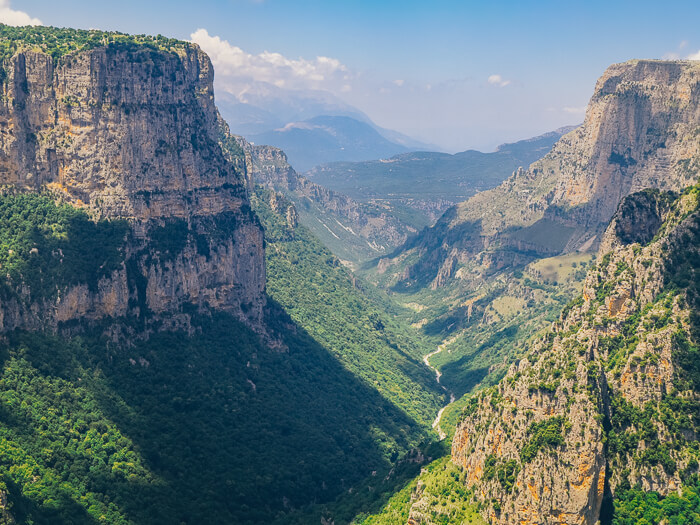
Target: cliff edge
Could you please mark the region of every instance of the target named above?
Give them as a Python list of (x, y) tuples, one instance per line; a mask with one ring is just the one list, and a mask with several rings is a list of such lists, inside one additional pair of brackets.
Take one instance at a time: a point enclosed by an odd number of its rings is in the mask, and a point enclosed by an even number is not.
[(262, 229), (249, 204), (244, 172), (225, 156), (219, 143), (218, 113), (214, 104), (212, 64), (196, 45), (166, 38), (40, 27), (13, 28), (0, 25), (0, 40), (4, 45), (0, 106), (0, 182), (6, 193), (43, 192), (60, 201), (84, 210), (94, 219), (123, 220), (129, 225), (120, 248), (122, 263), (92, 287), (80, 284), (60, 285), (51, 298), (35, 304), (18, 288), (21, 299), (7, 302), (0, 328), (32, 327), (76, 319), (167, 313), (186, 318), (187, 305), (224, 309), (257, 326), (265, 300), (264, 242)]

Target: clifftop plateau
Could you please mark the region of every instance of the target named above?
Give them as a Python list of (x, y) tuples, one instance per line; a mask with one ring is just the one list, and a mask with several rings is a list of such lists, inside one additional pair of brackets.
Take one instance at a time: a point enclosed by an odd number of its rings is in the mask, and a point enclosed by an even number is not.
[(87, 206), (100, 216), (142, 219), (202, 216), (240, 209), (246, 202), (244, 181), (218, 150), (216, 128), (217, 114), (213, 92), (213, 70), (210, 60), (196, 45), (184, 43), (167, 51), (140, 44), (110, 44), (83, 51), (76, 51), (56, 58), (32, 46), (22, 47), (3, 62), (5, 75), (0, 106), (0, 182), (34, 191), (46, 187), (62, 190), (72, 203)]
[(87, 211), (93, 218), (126, 219), (131, 225), (121, 247), (122, 264), (93, 287), (59, 285), (54, 298), (41, 305), (26, 306), (27, 300), (5, 303), (4, 329), (65, 321), (75, 318), (173, 313), (182, 315), (185, 303), (229, 310), (256, 325), (261, 317), (265, 282), (262, 228), (250, 208), (244, 172), (226, 158), (219, 143), (219, 116), (214, 104), (212, 64), (196, 45), (158, 37), (133, 37), (116, 33), (0, 26), (0, 43), (6, 52), (3, 57), (0, 108), (0, 183), (9, 191), (47, 192), (63, 201)]

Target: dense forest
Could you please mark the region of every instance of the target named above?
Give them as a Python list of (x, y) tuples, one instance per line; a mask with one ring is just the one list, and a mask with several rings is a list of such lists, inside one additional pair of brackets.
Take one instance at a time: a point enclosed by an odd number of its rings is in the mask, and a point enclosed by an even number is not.
[[(158, 332), (146, 338), (136, 335), (127, 346), (115, 344), (107, 335), (115, 326), (123, 330), (142, 326), (137, 320), (125, 318), (84, 325), (67, 326), (59, 334), (12, 332), (4, 339), (0, 383), (2, 448), (0, 463), (11, 512), (20, 523), (135, 523), (268, 522), (311, 503), (329, 501), (375, 471), (388, 473), (395, 461), (429, 438), (426, 422), (441, 396), (429, 393), (429, 373), (407, 372), (415, 359), (403, 354), (419, 352), (415, 343), (377, 310), (374, 316), (355, 290), (349, 277), (318, 244), (318, 256), (304, 261), (304, 271), (324, 278), (315, 279), (318, 294), (338, 294), (355, 308), (342, 312), (348, 325), (331, 325), (317, 338), (306, 330), (320, 332), (301, 297), (292, 310), (300, 321), (293, 319), (271, 298), (265, 318), (269, 331), (281, 339), (281, 351), (271, 350), (258, 335), (228, 314), (192, 314), (193, 333)], [(5, 295), (24, 282), (46, 294), (87, 278), (92, 279), (122, 263), (126, 224), (119, 222), (92, 222), (83, 211), (55, 203), (44, 195), (7, 195), (0, 197), (3, 267), (7, 268)], [(359, 351), (377, 353), (373, 376), (357, 377), (351, 371)], [(339, 353), (331, 343), (341, 340), (348, 326), (358, 325), (374, 330)], [(382, 368), (397, 379), (393, 391), (380, 383)], [(270, 289), (284, 299), (274, 271), (270, 275)], [(174, 235), (166, 235), (171, 250), (182, 246)], [(393, 360), (382, 356), (395, 351)], [(288, 257), (302, 256), (289, 250)]]
[(159, 35), (155, 36), (145, 35), (132, 35), (116, 32), (108, 32), (97, 30), (84, 30), (68, 28), (59, 28), (40, 26), (23, 26), (17, 27), (0, 24), (0, 59), (4, 60), (11, 57), (20, 50), (37, 50), (47, 54), (57, 60), (68, 54), (103, 47), (114, 50), (147, 49), (174, 53), (192, 45), (183, 41)]
[[(429, 342), (390, 313), (398, 308), (345, 269), (337, 258), (326, 248), (303, 226), (290, 227), (282, 214), (276, 213), (269, 207), (270, 191), (257, 187), (253, 206), (264, 225), (267, 244), (268, 293), (285, 308), (292, 318), (307, 329), (316, 339), (327, 347), (347, 369), (376, 389), (417, 421), (428, 426), (446, 397), (435, 382), (433, 373), (422, 365), (421, 356), (433, 349)], [(280, 196), (276, 196), (277, 205), (285, 212), (290, 204)]]
[[(52, 192), (27, 193), (3, 187), (0, 192), (0, 414), (0, 523), (306, 525), (481, 524), (491, 521), (510, 522), (527, 506), (534, 515), (557, 482), (563, 499), (598, 476), (588, 508), (601, 504), (594, 518), (607, 525), (700, 523), (700, 344), (700, 217), (700, 185), (676, 192), (646, 191), (625, 198), (603, 240), (615, 247), (597, 257), (587, 250), (538, 254), (518, 246), (511, 259), (500, 259), (494, 250), (458, 260), (445, 241), (449, 212), (426, 252), (377, 261), (353, 273), (299, 221), (296, 208), (285, 197), (240, 179), (240, 209), (199, 217), (131, 220), (95, 218)], [(206, 300), (180, 303), (171, 310), (154, 311), (147, 305), (149, 262), (158, 261), (160, 268), (204, 264), (218, 242), (247, 253), (252, 247), (231, 235), (240, 220), (265, 237), (266, 288), (260, 319), (245, 317), (250, 305), (212, 307)], [(69, 55), (99, 48), (127, 53), (133, 60), (152, 60), (193, 50), (193, 44), (164, 37), (41, 27), (0, 26), (0, 56), (4, 68), (18, 51), (38, 51), (63, 64)], [(62, 320), (50, 315), (77, 285), (97, 294), (104, 279), (123, 273), (129, 313)], [(223, 128), (216, 151), (240, 170), (252, 169), (243, 147)], [(477, 233), (477, 222), (448, 230), (454, 240)], [(647, 238), (621, 238), (626, 224), (651, 231)], [(608, 158), (622, 170), (635, 166), (616, 152)], [(690, 159), (675, 165), (689, 174)], [(246, 284), (232, 279), (227, 291)], [(581, 480), (562, 481), (571, 472)]]

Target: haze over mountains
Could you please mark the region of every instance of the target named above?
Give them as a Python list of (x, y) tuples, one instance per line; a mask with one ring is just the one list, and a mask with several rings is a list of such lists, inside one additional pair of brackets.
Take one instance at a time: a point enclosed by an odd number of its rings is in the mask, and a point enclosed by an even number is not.
[(284, 151), (270, 146), (249, 146), (256, 170), (257, 182), (283, 194), (294, 203), (301, 222), (310, 229), (348, 265), (357, 267), (368, 260), (389, 253), (424, 228), (433, 224), (444, 211), (461, 199), (497, 185), (516, 169), (543, 155), (566, 129), (562, 129), (536, 138), (501, 146), (497, 152), (487, 154), (474, 151), (454, 155), (425, 152), (410, 153), (384, 160), (356, 163), (336, 163), (319, 166), (301, 177), (290, 165)]
[[(429, 147), (395, 132), (378, 128), (366, 116), (327, 93), (285, 90), (259, 82), (237, 96), (224, 92), (219, 106), (232, 132), (245, 136), (254, 146), (253, 159), (260, 153), (268, 160), (257, 161), (259, 182), (287, 196), (296, 206), (302, 223), (308, 227), (346, 263), (356, 266), (369, 259), (388, 253), (426, 226), (432, 225), (448, 207), (476, 193), (497, 185), (518, 167), (525, 166), (545, 153), (567, 128), (512, 144), (503, 144), (494, 154), (469, 151), (453, 155), (431, 151), (417, 151), (398, 155), (394, 153)], [(244, 131), (278, 124), (284, 121), (273, 113), (289, 118), (327, 112), (338, 112), (341, 116), (318, 115), (304, 120), (287, 122), (279, 128), (260, 133), (248, 133)], [(297, 172), (313, 167), (306, 177), (300, 177)], [(343, 160), (380, 159), (361, 162), (338, 162)]]
[(309, 91), (282, 89), (269, 83), (256, 82), (246, 86), (239, 94), (233, 94), (224, 90), (216, 93), (218, 106), (222, 115), (229, 125), (233, 133), (242, 135), (257, 134), (279, 128), (290, 122), (300, 121), (323, 115), (346, 116), (364, 122), (369, 121), (369, 117), (359, 110), (342, 101), (329, 91)]
[[(387, 159), (321, 165), (306, 178), (297, 173), (283, 150), (232, 134), (215, 103), (212, 61), (196, 44), (165, 37), (67, 29), (0, 26), (0, 479), (0, 522), (56, 524), (417, 525), (486, 524), (606, 525), (695, 523), (700, 517), (700, 61), (633, 60), (608, 67), (596, 84), (583, 125), (500, 147), (497, 152), (448, 154), (405, 152)], [(327, 142), (327, 153), (387, 145), (361, 116), (296, 115), (290, 108), (282, 122), (305, 141)], [(251, 98), (240, 121), (272, 121)], [(337, 103), (331, 98), (316, 107), (325, 110)], [(500, 89), (510, 83), (496, 74)]]
[(465, 200), (477, 192), (492, 188), (504, 180), (504, 174), (509, 174), (519, 167), (527, 166), (547, 153), (558, 139), (574, 127), (566, 127), (537, 137), (499, 146), (495, 152), (487, 153), (470, 150), (451, 155), (446, 153), (418, 151), (365, 162), (336, 162), (318, 166), (304, 174), (312, 181), (361, 201), (376, 199), (403, 202), (410, 206), (410, 202), (415, 202), (417, 207), (433, 208), (433, 213), (442, 213), (446, 208), (446, 203), (455, 203)]
[(247, 135), (248, 139), (255, 143), (272, 145), (285, 151), (291, 164), (299, 171), (306, 171), (320, 164), (337, 161), (358, 161), (389, 157), (409, 150), (409, 148), (385, 139), (375, 128), (368, 124), (346, 116), (319, 116), (303, 121), (289, 122), (280, 128), (257, 134)]
[(331, 93), (324, 91), (285, 90), (266, 83), (259, 82), (250, 84), (243, 92), (236, 95), (223, 91), (217, 94), (217, 101), (222, 115), (234, 134), (238, 134), (257, 144), (271, 145), (283, 149), (293, 167), (300, 172), (306, 171), (319, 164), (337, 161), (358, 161), (385, 157), (410, 150), (439, 150), (436, 146), (426, 144), (395, 131), (380, 128), (363, 112), (343, 102)]

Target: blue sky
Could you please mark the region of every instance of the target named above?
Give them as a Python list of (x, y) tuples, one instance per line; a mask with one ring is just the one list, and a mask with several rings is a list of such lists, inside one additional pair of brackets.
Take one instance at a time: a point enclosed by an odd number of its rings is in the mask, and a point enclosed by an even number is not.
[(485, 150), (503, 142), (524, 138), (583, 120), (583, 111), (597, 79), (609, 64), (635, 58), (688, 57), (700, 52), (700, 2), (686, 1), (484, 1), (376, 1), (246, 0), (152, 1), (21, 0), (0, 0), (0, 14), (21, 11), (50, 25), (113, 30), (134, 33), (158, 33), (199, 42), (212, 56), (217, 70), (217, 91), (240, 91), (241, 77), (275, 84), (281, 89), (325, 89), (367, 113), (377, 123), (454, 151), (475, 148)]

